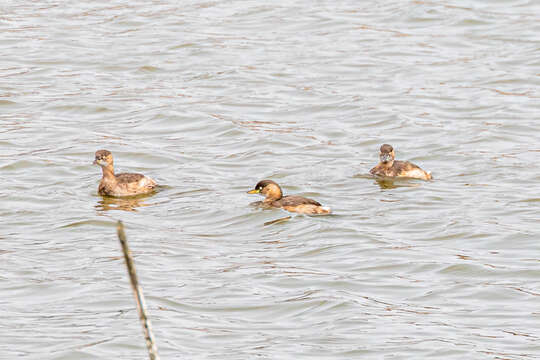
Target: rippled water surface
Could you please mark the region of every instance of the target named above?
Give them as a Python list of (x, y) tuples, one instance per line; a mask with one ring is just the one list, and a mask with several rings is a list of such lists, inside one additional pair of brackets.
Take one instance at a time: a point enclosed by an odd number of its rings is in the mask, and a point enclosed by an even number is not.
[[(477, 1), (204, 1), (108, 1), (76, 2), (8, 0), (0, 5), (0, 190), (2, 226), (0, 232), (0, 359), (146, 359), (147, 353), (115, 232), (114, 221), (123, 220), (146, 297), (162, 359), (419, 359), (540, 359), (540, 184), (540, 2), (533, 0)], [(96, 149), (112, 150), (117, 170), (147, 173), (164, 186), (154, 195), (136, 199), (104, 199), (96, 193), (101, 170), (91, 164)], [(259, 197), (245, 193), (266, 177), (279, 182), (286, 193), (309, 196), (334, 209), (333, 216), (294, 216), (289, 220), (263, 225), (288, 214), (280, 210), (262, 210), (249, 205)], [(380, 184), (365, 174), (377, 163), (379, 145), (392, 143), (399, 159), (412, 161), (433, 172), (433, 182), (403, 181)]]

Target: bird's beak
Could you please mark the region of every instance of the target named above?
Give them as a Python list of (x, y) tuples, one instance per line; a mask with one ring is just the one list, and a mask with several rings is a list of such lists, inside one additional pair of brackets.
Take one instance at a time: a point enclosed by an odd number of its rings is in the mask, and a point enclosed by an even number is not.
[(247, 192), (249, 194), (256, 194), (260, 193), (260, 190), (256, 189), (254, 189)]
[(92, 164), (95, 165), (97, 165), (97, 163), (98, 165), (97, 160), (94, 160)]

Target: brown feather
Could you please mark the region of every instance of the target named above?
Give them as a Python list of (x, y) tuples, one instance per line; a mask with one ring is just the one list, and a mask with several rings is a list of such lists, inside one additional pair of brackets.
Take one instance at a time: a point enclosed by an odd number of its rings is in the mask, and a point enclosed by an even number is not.
[[(431, 175), (423, 170), (418, 166), (414, 164), (407, 161), (397, 161), (397, 160), (393, 162), (392, 166), (388, 167), (383, 164), (379, 164), (370, 170), (370, 173), (377, 176), (398, 177), (407, 177), (418, 178), (422, 179), (427, 180), (431, 179)], [(423, 174), (422, 177), (418, 175)]]
[(144, 178), (144, 175), (136, 173), (122, 173), (118, 174), (115, 174), (116, 179), (119, 184), (137, 182)]
[(103, 175), (98, 188), (98, 193), (102, 195), (117, 196), (130, 196), (149, 193), (152, 192), (157, 185), (155, 181), (141, 174), (133, 173), (123, 173), (115, 175), (114, 172), (113, 157), (110, 151), (106, 150), (98, 150), (95, 154), (95, 159), (94, 163), (101, 166)]
[[(330, 208), (324, 207), (318, 202), (314, 200), (300, 196), (294, 195), (283, 196), (280, 186), (272, 180), (261, 180), (256, 186), (254, 190), (259, 190), (256, 192), (265, 196), (265, 200), (260, 205), (264, 207), (275, 207), (284, 209), (288, 211), (306, 214), (327, 214), (331, 212)], [(253, 190), (249, 192), (253, 194)]]
[(321, 206), (321, 204), (315, 200), (295, 195), (290, 195), (283, 197), (280, 199), (272, 202), (272, 204), (276, 203), (277, 205), (278, 206), (283, 207), (296, 206), (300, 205), (309, 204), (319, 206)]

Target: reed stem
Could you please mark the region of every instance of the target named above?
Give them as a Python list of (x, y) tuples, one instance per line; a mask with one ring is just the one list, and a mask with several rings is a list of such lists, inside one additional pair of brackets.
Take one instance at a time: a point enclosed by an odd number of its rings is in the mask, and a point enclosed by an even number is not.
[(140, 321), (141, 321), (148, 351), (150, 360), (160, 360), (151, 327), (151, 324), (147, 314), (146, 306), (142, 290), (139, 284), (132, 256), (128, 246), (123, 224), (120, 220), (117, 224), (117, 232), (124, 256), (130, 280), (136, 303)]
[(291, 216), (287, 216), (287, 217), (280, 218), (266, 222), (262, 225), (265, 226), (271, 225), (273, 224), (283, 222), (291, 219)]

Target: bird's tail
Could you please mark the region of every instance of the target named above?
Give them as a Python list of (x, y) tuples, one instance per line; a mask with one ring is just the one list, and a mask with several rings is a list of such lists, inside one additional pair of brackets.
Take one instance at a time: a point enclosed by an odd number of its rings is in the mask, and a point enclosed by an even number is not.
[(317, 213), (320, 214), (327, 214), (331, 213), (331, 208), (326, 206), (321, 206), (317, 208)]

